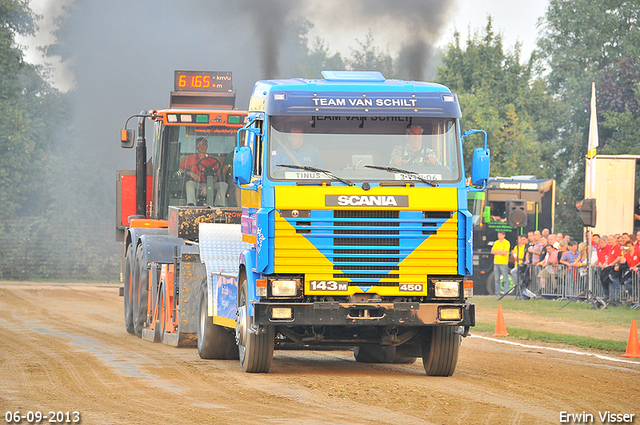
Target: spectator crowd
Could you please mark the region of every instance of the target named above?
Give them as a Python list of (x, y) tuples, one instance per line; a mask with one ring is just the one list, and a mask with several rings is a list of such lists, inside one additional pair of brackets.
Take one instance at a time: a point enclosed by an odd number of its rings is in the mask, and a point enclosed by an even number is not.
[[(590, 247), (588, 231), (584, 241), (579, 243), (568, 235), (550, 233), (547, 228), (541, 231), (532, 231), (518, 237), (516, 246), (512, 248), (504, 233), (498, 231), (498, 239), (494, 244), (491, 252), (494, 256), (494, 271), (496, 294), (503, 294), (509, 290), (508, 272), (511, 276), (513, 281), (521, 284), (523, 288), (529, 288), (538, 294), (563, 296), (567, 296), (567, 286), (571, 285), (572, 296), (583, 297), (587, 295), (587, 275), (591, 270), (594, 292), (596, 287), (604, 302), (638, 302), (632, 286), (637, 285), (640, 259), (640, 230), (636, 234), (592, 235)], [(510, 259), (515, 266), (510, 270), (507, 265)]]

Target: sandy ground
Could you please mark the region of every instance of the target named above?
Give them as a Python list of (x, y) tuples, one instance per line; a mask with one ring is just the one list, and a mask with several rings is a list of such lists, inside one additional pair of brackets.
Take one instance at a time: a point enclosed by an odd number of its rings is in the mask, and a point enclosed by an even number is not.
[[(593, 352), (589, 355), (552, 350), (533, 342), (517, 345), (504, 343), (521, 341), (474, 336), (464, 339), (455, 375), (446, 379), (426, 377), (420, 359), (412, 365), (356, 364), (350, 351), (306, 351), (276, 350), (270, 374), (245, 374), (236, 361), (201, 360), (194, 348), (180, 349), (144, 341), (126, 333), (122, 317), (122, 300), (115, 285), (0, 284), (0, 418), (7, 412), (80, 412), (82, 424), (265, 424), (558, 424), (562, 412), (594, 415), (593, 423), (602, 423), (597, 412), (634, 414), (634, 423), (640, 423), (640, 359), (621, 359), (618, 353)], [(592, 336), (626, 340), (630, 329), (618, 328), (598, 329), (596, 336), (592, 326), (540, 323), (541, 330), (572, 332)], [(507, 323), (517, 327), (538, 326), (537, 322), (511, 312), (504, 312)], [(495, 321), (495, 312), (478, 311), (478, 320)]]

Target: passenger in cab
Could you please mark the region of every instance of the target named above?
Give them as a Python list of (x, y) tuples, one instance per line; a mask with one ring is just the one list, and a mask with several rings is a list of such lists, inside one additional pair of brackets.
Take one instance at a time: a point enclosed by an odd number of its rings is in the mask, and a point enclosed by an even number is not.
[(316, 146), (305, 144), (303, 131), (299, 128), (293, 127), (290, 132), (287, 140), (285, 144), (280, 144), (276, 150), (272, 158), (272, 168), (280, 168), (280, 165), (310, 166), (320, 168), (325, 168), (327, 163)]

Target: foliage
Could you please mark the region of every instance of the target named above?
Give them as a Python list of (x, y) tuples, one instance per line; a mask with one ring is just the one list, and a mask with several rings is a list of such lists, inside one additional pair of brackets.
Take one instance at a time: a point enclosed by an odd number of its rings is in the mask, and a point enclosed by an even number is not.
[(30, 11), (26, 1), (2, 0), (0, 4), (0, 76), (0, 130), (0, 204), (0, 220), (10, 217), (22, 207), (31, 193), (37, 181), (28, 168), (40, 165), (41, 154), (36, 142), (28, 137), (27, 132), (32, 114), (27, 105), (33, 93), (22, 94), (24, 82), (33, 76), (33, 67), (23, 62), (21, 50), (15, 46), (14, 39), (15, 34), (32, 34), (35, 28), (34, 16)]
[(622, 57), (615, 63), (605, 69), (599, 79), (598, 104), (603, 117), (601, 127), (605, 130), (604, 134), (605, 138), (601, 144), (600, 152), (614, 154), (640, 154), (640, 137), (638, 130), (640, 123), (640, 69), (638, 59), (630, 54)]
[(352, 57), (345, 59), (347, 69), (356, 71), (360, 70), (373, 71), (371, 70), (379, 71), (388, 78), (394, 75), (393, 60), (389, 54), (382, 51), (375, 46), (373, 33), (370, 29), (363, 41), (355, 39), (359, 47), (355, 48), (350, 47)]
[(627, 53), (637, 56), (640, 51), (640, 29), (637, 25), (640, 11), (636, 3), (623, 0), (605, 0), (597, 3), (587, 0), (551, 0), (544, 21), (542, 36), (539, 42), (540, 49), (544, 54), (550, 67), (549, 82), (551, 89), (557, 91), (564, 96), (574, 96), (586, 89), (586, 98), (590, 95), (590, 84), (600, 71), (605, 69)]
[(117, 245), (108, 229), (88, 222), (79, 222), (72, 216), (47, 217), (41, 216), (31, 216), (2, 221), (0, 225), (0, 280), (38, 281), (42, 280), (71, 281), (116, 281), (119, 267), (119, 252)]
[(310, 49), (306, 47), (308, 43), (307, 32), (313, 25), (307, 21), (300, 21), (296, 26), (298, 33), (299, 46), (302, 46), (298, 54), (300, 58), (296, 64), (297, 75), (308, 78), (317, 78), (323, 70), (354, 70), (379, 71), (388, 78), (392, 78), (394, 74), (394, 61), (388, 53), (382, 51), (375, 45), (373, 33), (371, 29), (366, 35), (364, 41), (356, 39), (357, 48), (350, 47), (351, 55), (344, 59), (340, 53), (331, 53), (324, 39), (318, 37), (314, 40)]
[[(638, 95), (636, 88), (638, 77), (635, 62), (640, 55), (640, 28), (638, 24), (640, 9), (636, 3), (623, 0), (607, 0), (600, 2), (592, 2), (588, 0), (551, 0), (546, 14), (541, 23), (541, 36), (538, 43), (541, 54), (548, 68), (546, 79), (549, 92), (562, 103), (566, 118), (560, 123), (553, 145), (561, 148), (560, 163), (563, 167), (556, 170), (555, 174), (561, 184), (564, 200), (561, 206), (573, 204), (584, 197), (584, 158), (587, 149), (589, 118), (589, 106), (592, 82), (596, 81), (599, 133), (599, 153), (614, 154), (638, 153), (637, 119)], [(574, 211), (570, 215), (568, 209), (557, 219), (557, 229), (564, 231), (570, 226), (574, 228), (579, 227)], [(564, 170), (566, 178), (560, 174)]]
[[(548, 139), (554, 136), (553, 126), (558, 118), (559, 108), (554, 99), (545, 92), (545, 86), (536, 72), (535, 55), (525, 64), (520, 63), (519, 44), (506, 53), (503, 48), (502, 37), (494, 33), (492, 21), (490, 16), (484, 31), (468, 38), (463, 49), (458, 32), (454, 33), (454, 38), (442, 55), (443, 66), (438, 69), (437, 80), (457, 93), (463, 114), (463, 131), (474, 128), (487, 130), (492, 159), (492, 175), (502, 176), (521, 175), (535, 175), (540, 178), (547, 177), (553, 168), (553, 157), (545, 155), (548, 149)], [(474, 140), (471, 147), (465, 147), (465, 163), (469, 172), (472, 147), (480, 146), (482, 141)]]
[(33, 35), (37, 27), (35, 23), (36, 15), (29, 9), (29, 0), (0, 0), (0, 31), (4, 32), (0, 36), (4, 45), (5, 41), (13, 40), (13, 34), (29, 35)]
[(320, 76), (322, 70), (344, 70), (345, 66), (342, 57), (339, 53), (331, 54), (325, 40), (317, 36), (314, 40), (311, 49), (308, 48), (309, 41), (307, 35), (308, 31), (312, 28), (312, 24), (305, 20), (300, 20), (296, 26), (298, 43), (301, 52), (295, 66), (296, 71), (296, 75), (305, 78), (315, 78)]
[[(0, 189), (0, 279), (15, 279), (28, 280), (53, 278), (69, 280), (114, 275), (115, 266), (112, 258), (96, 244), (95, 238), (112, 239), (111, 235), (104, 235), (104, 229), (83, 230), (77, 214), (71, 214), (67, 207), (72, 196), (71, 185), (59, 185), (55, 183), (75, 178), (59, 179), (60, 174), (71, 168), (92, 167), (89, 163), (71, 166), (68, 147), (62, 142), (62, 135), (68, 132), (70, 117), (69, 100), (46, 82), (42, 76), (46, 70), (24, 62), (21, 51), (14, 43), (15, 34), (33, 34), (36, 16), (29, 10), (27, 1), (0, 0), (0, 75)], [(85, 175), (93, 175), (89, 169)]]

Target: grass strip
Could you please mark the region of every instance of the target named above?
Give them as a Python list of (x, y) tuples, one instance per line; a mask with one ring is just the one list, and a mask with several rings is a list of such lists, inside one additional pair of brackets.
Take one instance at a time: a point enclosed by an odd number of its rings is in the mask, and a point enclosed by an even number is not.
[[(508, 327), (509, 336), (517, 339), (539, 341), (550, 343), (564, 344), (578, 347), (602, 350), (607, 351), (625, 352), (627, 343), (625, 342), (572, 335), (568, 334), (561, 334), (518, 328)], [(476, 322), (476, 326), (471, 329), (471, 333), (478, 333), (482, 332), (493, 333), (496, 325), (482, 322)]]
[(599, 325), (605, 324), (619, 326), (628, 329), (632, 320), (640, 320), (640, 311), (620, 306), (610, 306), (602, 310), (596, 310), (589, 304), (578, 302), (567, 303), (567, 301), (559, 301), (540, 299), (533, 301), (523, 301), (510, 297), (506, 297), (501, 300), (494, 296), (481, 296), (471, 298), (470, 302), (474, 303), (478, 311), (495, 311), (500, 304), (506, 314), (509, 310), (522, 312), (556, 321), (581, 322)]

